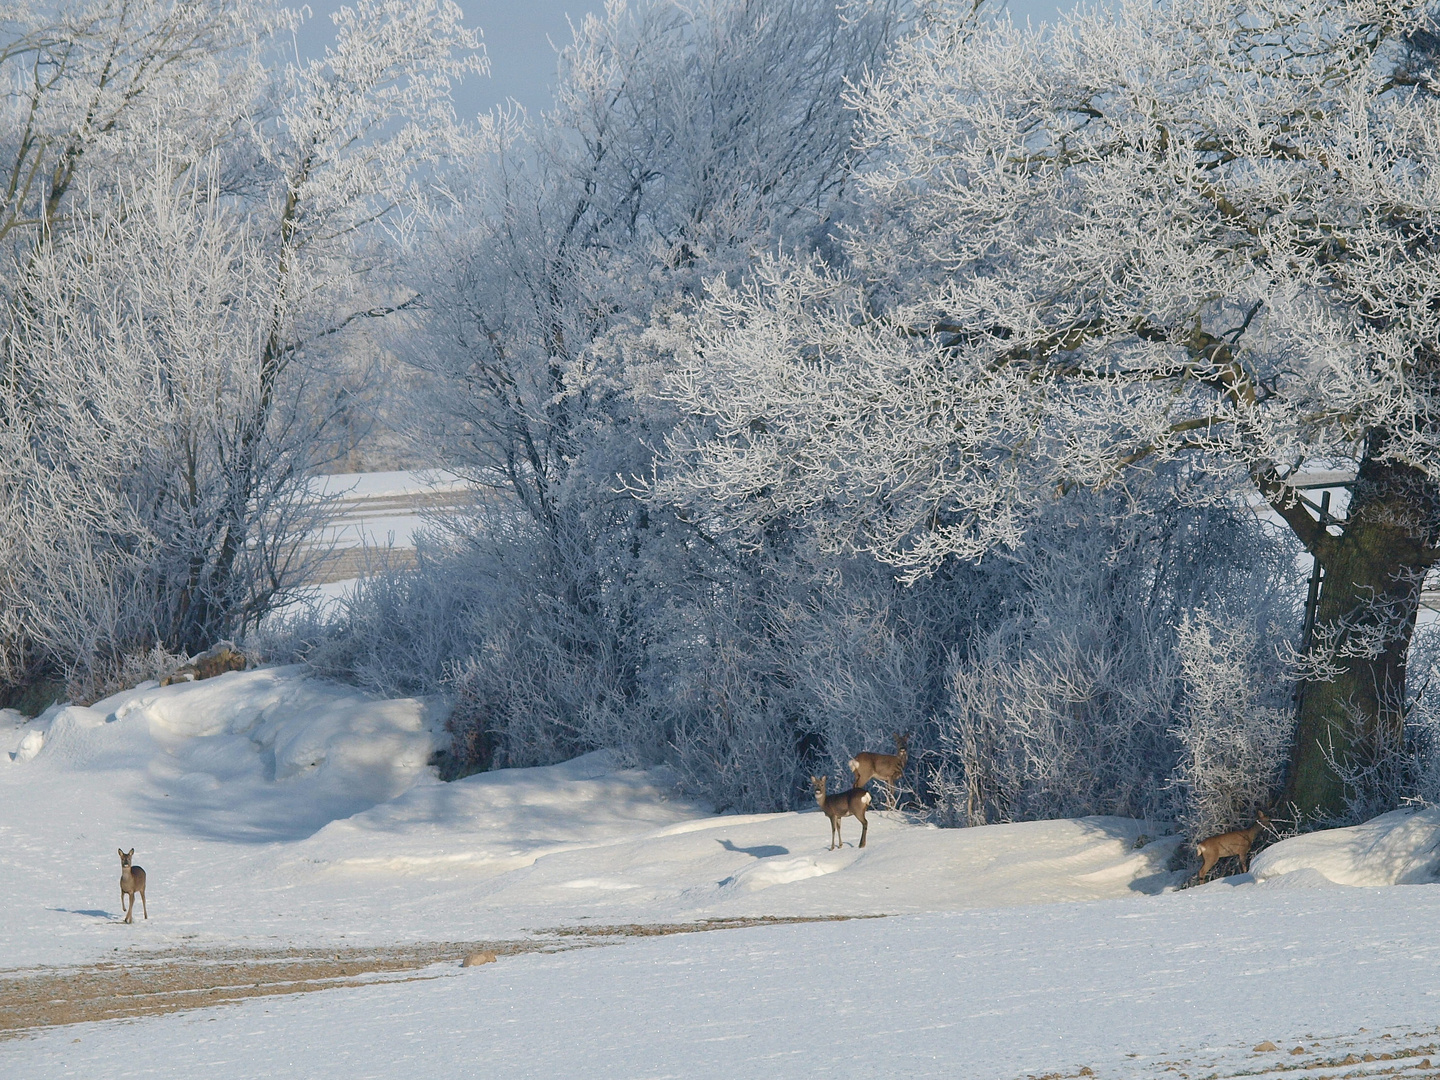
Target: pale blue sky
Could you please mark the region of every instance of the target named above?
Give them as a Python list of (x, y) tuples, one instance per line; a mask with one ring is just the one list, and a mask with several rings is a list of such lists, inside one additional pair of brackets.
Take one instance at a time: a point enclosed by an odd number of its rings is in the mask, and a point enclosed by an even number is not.
[[(548, 105), (548, 90), (555, 72), (555, 47), (571, 40), (567, 15), (578, 19), (588, 11), (602, 9), (604, 0), (459, 0), (468, 25), (482, 30), (491, 66), (491, 76), (472, 80), (458, 91), (457, 100), (466, 113), (479, 113), (512, 98), (533, 112)], [(310, 0), (316, 14), (300, 35), (299, 45), (303, 54), (318, 53), (333, 32), (328, 13), (338, 7), (340, 0)], [(1053, 21), (1059, 9), (1055, 0), (1010, 0), (1010, 12), (1017, 21)]]

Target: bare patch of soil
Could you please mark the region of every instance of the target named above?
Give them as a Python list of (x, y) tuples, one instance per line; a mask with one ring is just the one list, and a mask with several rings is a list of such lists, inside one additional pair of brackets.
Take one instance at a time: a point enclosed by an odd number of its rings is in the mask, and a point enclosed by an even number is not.
[[(0, 1038), (12, 1037), (32, 1028), (165, 1013), (212, 1006), (253, 997), (304, 992), (382, 980), (393, 981), (419, 977), (420, 970), (449, 959), (456, 960), (481, 945), (444, 944), (367, 949), (210, 950), (165, 950), (92, 965), (5, 972), (0, 975)], [(484, 946), (499, 953), (521, 951), (513, 947), (524, 943), (495, 943)]]
[(98, 964), (0, 971), (0, 1039), (13, 1038), (41, 1027), (154, 1015), (221, 1005), (251, 998), (439, 977), (438, 965), (460, 964), (466, 957), (481, 951), (493, 952), (499, 959), (524, 953), (553, 952), (606, 945), (620, 939), (781, 924), (845, 920), (846, 916), (712, 919), (694, 923), (602, 925), (551, 928), (530, 939), (490, 942), (430, 943), (369, 948), (215, 949), (173, 949), (144, 953)]
[(637, 937), (659, 936), (761, 926), (824, 922), (834, 922), (888, 917), (884, 915), (833, 915), (829, 916), (768, 916), (721, 918), (713, 918), (691, 923), (656, 924), (579, 925), (553, 928), (542, 932), (564, 938)]

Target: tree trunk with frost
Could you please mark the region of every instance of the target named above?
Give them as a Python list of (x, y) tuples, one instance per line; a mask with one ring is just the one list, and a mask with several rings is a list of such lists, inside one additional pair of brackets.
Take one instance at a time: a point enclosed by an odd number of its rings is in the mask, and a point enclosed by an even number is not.
[(1383, 432), (1372, 432), (1359, 468), (1348, 512), (1337, 535), (1317, 524), (1300, 537), (1325, 571), (1317, 610), (1313, 642), (1304, 665), (1287, 796), (1303, 814), (1315, 818), (1343, 819), (1347, 797), (1345, 775), (1404, 745), (1407, 654), (1416, 623), (1423, 577), (1436, 558), (1435, 527), (1440, 491), (1435, 482), (1414, 468), (1377, 461), (1370, 451), (1382, 448)]

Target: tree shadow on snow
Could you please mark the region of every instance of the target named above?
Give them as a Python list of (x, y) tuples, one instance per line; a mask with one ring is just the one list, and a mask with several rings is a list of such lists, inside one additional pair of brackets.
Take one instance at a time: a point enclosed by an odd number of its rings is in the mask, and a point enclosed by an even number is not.
[(736, 846), (728, 839), (716, 840), (728, 851), (746, 854), (758, 859), (781, 855), (787, 855), (791, 852), (786, 848), (776, 845), (763, 845), (746, 848)]

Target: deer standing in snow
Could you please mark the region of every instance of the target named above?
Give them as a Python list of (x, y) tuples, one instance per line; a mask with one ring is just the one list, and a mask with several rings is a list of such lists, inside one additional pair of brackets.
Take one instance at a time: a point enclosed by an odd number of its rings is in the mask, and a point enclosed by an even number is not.
[(908, 735), (897, 734), (893, 736), (897, 751), (894, 755), (869, 752), (859, 753), (847, 763), (854, 776), (853, 788), (861, 788), (873, 778), (881, 779), (888, 786), (891, 804), (895, 802), (895, 790), (906, 764), (908, 753)]
[(871, 800), (869, 792), (859, 788), (853, 788), (845, 792), (831, 795), (826, 794), (827, 778), (811, 776), (811, 781), (814, 788), (817, 804), (830, 820), (832, 827), (831, 851), (844, 844), (841, 838), (841, 819), (850, 814), (862, 824), (862, 835), (858, 846), (864, 848), (869, 827), (865, 815)]
[(1202, 883), (1221, 857), (1235, 856), (1239, 858), (1241, 874), (1247, 872), (1249, 853), (1255, 839), (1263, 829), (1270, 826), (1272, 820), (1262, 811), (1257, 813), (1257, 820), (1251, 828), (1223, 833), (1199, 841), (1194, 847), (1204, 861), (1196, 883)]
[[(144, 917), (148, 921), (148, 905), (145, 899), (146, 875), (142, 867), (132, 864), (134, 850), (133, 846), (128, 854), (122, 849), (117, 849), (121, 862), (120, 888), (122, 900), (122, 911), (126, 912), (123, 922), (130, 924), (133, 920), (133, 904), (137, 892), (141, 900)], [(126, 909), (126, 900), (129, 896), (129, 905)]]

